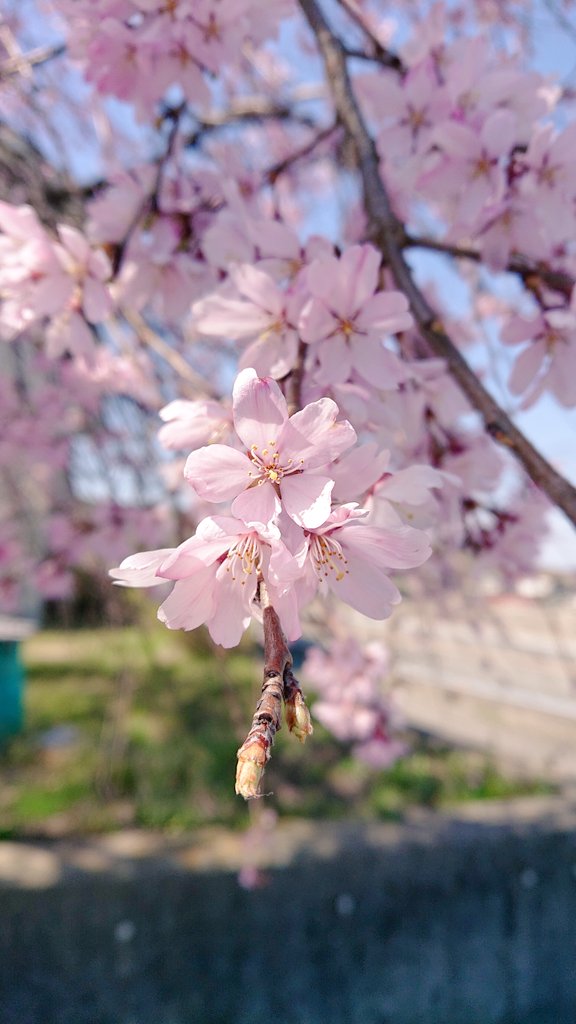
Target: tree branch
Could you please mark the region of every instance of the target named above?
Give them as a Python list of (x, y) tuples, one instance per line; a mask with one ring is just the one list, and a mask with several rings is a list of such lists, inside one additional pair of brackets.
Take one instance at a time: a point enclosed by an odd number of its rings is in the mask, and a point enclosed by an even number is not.
[(270, 604), (263, 608), (264, 640), (264, 665), (262, 691), (257, 704), (250, 730), (237, 755), (236, 793), (247, 799), (256, 798), (259, 794), (259, 788), (265, 767), (271, 755), (271, 750), (276, 733), (281, 728), (281, 712), (284, 689), (284, 674), (286, 669), (292, 665), (292, 659), (276, 612)]
[(315, 36), (323, 58), (336, 112), (356, 151), (363, 187), (365, 206), (371, 229), (371, 236), (382, 252), (390, 268), (396, 284), (408, 298), (413, 315), (422, 335), (434, 353), (445, 360), (447, 367), (474, 408), (480, 413), (491, 436), (514, 454), (533, 480), (565, 513), (576, 526), (576, 489), (554, 469), (530, 443), (481, 383), (444, 329), (440, 320), (415, 282), (402, 250), (405, 237), (404, 227), (395, 215), (385, 186), (380, 175), (377, 151), (365, 125), (353, 92), (348, 72), (345, 52), (339, 40), (335, 37), (315, 0), (298, 0)]
[(29, 70), (33, 67), (41, 65), (61, 56), (66, 52), (66, 47), (64, 43), (60, 44), (38, 47), (25, 53), (15, 55), (7, 59), (0, 64), (0, 81)]
[[(537, 278), (553, 290), (570, 297), (576, 281), (571, 275), (562, 270), (550, 268), (547, 264), (538, 263), (520, 254), (512, 254), (504, 271), (520, 276), (524, 281), (531, 278)], [(427, 237), (406, 235), (403, 244), (403, 248), (420, 248), (479, 263), (483, 262), (481, 251), (471, 247), (456, 245)]]
[(247, 800), (258, 797), (260, 784), (266, 765), (270, 758), (275, 735), (281, 727), (281, 710), (283, 700), (285, 704), (286, 719), (289, 730), (303, 743), (313, 731), (310, 716), (299, 685), (292, 672), (292, 658), (277, 613), (270, 603), (264, 580), (260, 577), (259, 586), (260, 602), (263, 610), (264, 646), (264, 665), (262, 689), (249, 732), (237, 755), (236, 793)]

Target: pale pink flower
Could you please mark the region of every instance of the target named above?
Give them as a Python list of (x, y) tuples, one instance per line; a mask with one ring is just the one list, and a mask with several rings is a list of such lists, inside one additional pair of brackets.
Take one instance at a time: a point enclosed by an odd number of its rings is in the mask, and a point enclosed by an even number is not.
[(170, 628), (190, 630), (206, 623), (213, 640), (225, 647), (237, 646), (255, 611), (254, 603), (259, 578), (263, 576), (288, 639), (295, 640), (301, 633), (294, 597), (288, 589), (299, 570), (297, 564), (277, 536), (247, 529), (244, 523), (230, 516), (217, 516), (204, 519), (199, 525), (194, 536), (176, 548), (140, 553), (129, 557), (110, 573), (118, 584), (126, 586), (154, 586), (169, 580), (176, 581), (172, 592), (159, 608), (157, 617)]
[(493, 205), (488, 205), (482, 214), (477, 229), (477, 235), (484, 261), (491, 270), (498, 271), (504, 270), (512, 252), (520, 252), (527, 256), (539, 259), (547, 251), (545, 227), (532, 202), (520, 195), (512, 195)]
[(214, 400), (203, 399), (198, 401), (175, 400), (160, 409), (159, 414), (165, 425), (159, 429), (158, 438), (163, 447), (169, 450), (184, 450), (226, 439), (232, 429), (231, 413), (220, 403)]
[(230, 269), (230, 282), (221, 292), (217, 292), (196, 303), (192, 310), (194, 328), (200, 333), (211, 337), (230, 338), (236, 341), (252, 341), (240, 360), (240, 368), (253, 367), (259, 374), (282, 377), (292, 369), (296, 361), (298, 346), (297, 322), (304, 297), (300, 290), (286, 290), (280, 287), (269, 274), (251, 264), (244, 264)]
[(333, 479), (326, 473), (334, 459), (355, 442), (356, 435), (348, 421), (337, 422), (338, 408), (331, 399), (321, 399), (289, 417), (286, 401), (278, 385), (271, 378), (260, 379), (253, 369), (245, 369), (237, 377), (233, 391), (233, 416), (236, 433), (246, 449), (245, 453), (224, 445), (216, 444), (194, 451), (186, 462), (185, 475), (200, 497), (213, 502), (233, 500), (232, 513), (248, 525), (265, 527), (273, 522), (283, 508), (294, 522), (312, 528), (324, 523), (330, 512)]
[(123, 263), (117, 289), (119, 298), (123, 305), (139, 310), (147, 306), (171, 323), (178, 322), (189, 309), (194, 296), (213, 283), (213, 275), (207, 267), (182, 249), (183, 229), (175, 217), (158, 217), (147, 230), (140, 233), (136, 242), (130, 247), (129, 256)]
[(305, 530), (303, 541), (297, 551), (284, 530), (288, 545), (304, 568), (304, 585), (309, 590), (320, 583), (325, 584), (335, 595), (358, 611), (374, 619), (386, 619), (401, 599), (399, 591), (389, 578), (389, 570), (410, 568), (421, 565), (431, 554), (430, 542), (424, 532), (407, 526), (375, 527), (361, 521), (369, 514), (352, 502), (335, 508), (323, 525), (313, 530)]
[(466, 125), (451, 121), (446, 122), (438, 127), (434, 134), (434, 139), (444, 156), (439, 158), (434, 169), (426, 173), (420, 180), (419, 185), (427, 195), (441, 199), (447, 196), (454, 196), (456, 200), (456, 214), (458, 221), (467, 225), (474, 224), (478, 215), (488, 201), (497, 202), (503, 198), (507, 186), (503, 159), (512, 149), (516, 140), (516, 119), (510, 111), (498, 110), (487, 119), (479, 133)]
[(349, 247), (340, 258), (324, 258), (313, 263), (307, 272), (306, 281), (312, 297), (303, 307), (298, 326), (299, 332), (304, 341), (315, 346), (314, 353), (318, 361), (317, 378), (324, 384), (334, 384), (346, 382), (354, 370), (374, 387), (394, 389), (407, 376), (400, 360), (381, 343), (385, 336), (411, 327), (413, 322), (405, 296), (398, 291), (377, 292), (381, 255), (370, 245)]
[[(542, 312), (530, 320), (516, 316), (504, 328), (501, 335), (503, 343), (512, 345), (525, 341), (530, 343), (519, 355), (513, 367), (509, 381), (509, 387), (513, 394), (526, 394), (524, 405), (532, 404), (544, 389), (551, 391), (563, 407), (569, 408), (576, 405), (576, 310), (557, 309)], [(576, 305), (573, 300), (573, 309)]]
[(384, 647), (376, 642), (361, 646), (355, 638), (349, 636), (333, 643), (327, 652), (314, 647), (307, 654), (302, 668), (303, 676), (319, 691), (320, 699), (314, 703), (313, 716), (342, 742), (352, 744), (353, 755), (378, 770), (388, 767), (406, 751), (405, 745), (393, 734), (401, 723), (389, 698), (385, 693), (383, 685), (388, 672), (388, 656)]
[(423, 64), (409, 71), (402, 81), (394, 72), (380, 72), (376, 75), (371, 75), (360, 81), (361, 96), (365, 100), (370, 113), (382, 128), (378, 141), (379, 150), (384, 161), (401, 160), (413, 154), (425, 151), (431, 142), (432, 131), (442, 117), (447, 115), (449, 108), (447, 98), (428, 64)]

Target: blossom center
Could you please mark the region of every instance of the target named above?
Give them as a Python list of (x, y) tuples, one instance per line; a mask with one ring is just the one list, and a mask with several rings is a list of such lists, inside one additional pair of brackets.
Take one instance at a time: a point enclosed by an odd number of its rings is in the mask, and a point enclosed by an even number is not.
[(285, 462), (281, 462), (281, 453), (277, 450), (275, 441), (269, 441), (269, 447), (263, 448), (260, 452), (258, 444), (252, 445), (248, 454), (257, 472), (250, 471), (248, 476), (257, 478), (257, 483), (260, 485), (268, 481), (278, 485), (284, 476), (300, 472), (304, 460), (300, 459), (295, 465), (293, 458), (288, 458)]
[[(262, 552), (260, 542), (255, 534), (246, 534), (238, 542), (230, 548), (226, 557), (227, 561), (226, 571), (232, 573), (232, 581), (236, 580), (235, 571), (239, 571), (245, 576), (249, 576), (255, 571), (260, 575), (262, 570)], [(241, 579), (242, 586), (247, 581)]]
[(346, 567), (348, 563), (338, 542), (325, 535), (315, 535), (311, 537), (310, 551), (314, 568), (319, 578), (327, 578), (333, 572), (338, 583), (350, 572)]

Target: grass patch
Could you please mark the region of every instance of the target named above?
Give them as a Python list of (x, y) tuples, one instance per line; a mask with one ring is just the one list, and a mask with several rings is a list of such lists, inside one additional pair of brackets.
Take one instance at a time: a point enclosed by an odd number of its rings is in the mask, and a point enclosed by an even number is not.
[[(176, 832), (215, 822), (235, 827), (246, 824), (246, 806), (234, 794), (235, 753), (249, 725), (260, 686), (261, 656), (247, 644), (227, 657), (215, 656), (200, 632), (188, 636), (155, 626), (42, 632), (25, 644), (26, 673), (26, 731), (0, 750), (0, 836), (53, 835), (111, 830), (128, 825)], [(413, 752), (386, 772), (374, 772), (348, 757), (346, 750), (317, 725), (313, 739), (304, 748), (282, 729), (266, 777), (266, 790), (274, 793), (269, 802), (284, 816), (399, 818), (414, 806), (437, 807), (460, 801), (551, 791), (541, 783), (528, 784), (504, 778), (485, 757), (436, 746), (415, 737)]]

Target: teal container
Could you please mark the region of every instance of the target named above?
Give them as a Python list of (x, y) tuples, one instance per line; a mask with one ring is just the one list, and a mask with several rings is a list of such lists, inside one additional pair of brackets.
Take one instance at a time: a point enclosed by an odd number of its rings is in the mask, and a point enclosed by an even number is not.
[(0, 640), (0, 744), (10, 737), (20, 732), (23, 726), (23, 701), (24, 671), (20, 657), (20, 642), (12, 640)]

